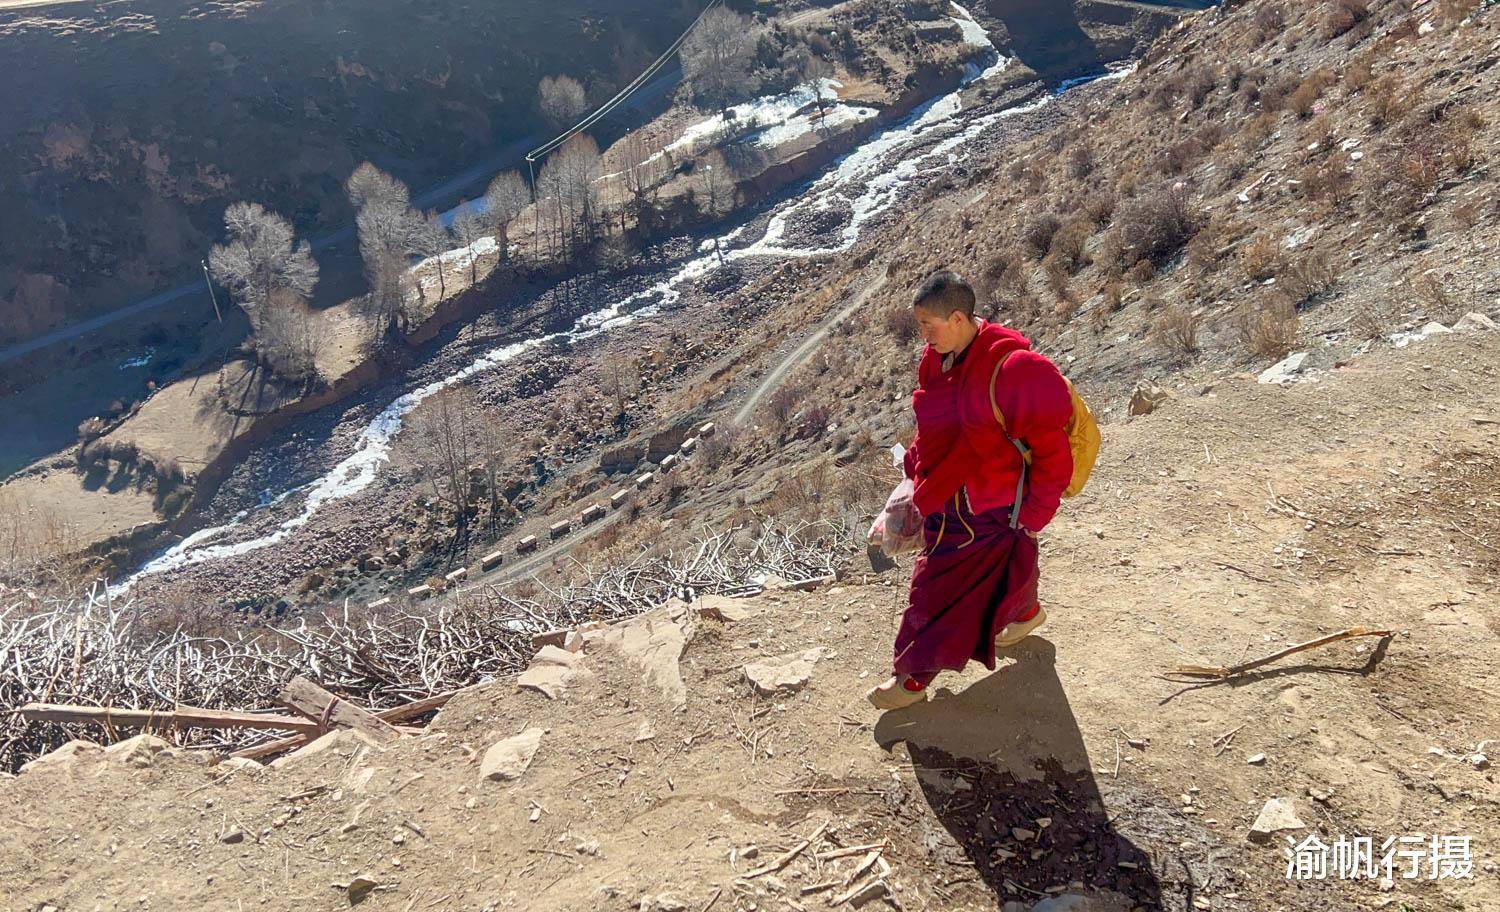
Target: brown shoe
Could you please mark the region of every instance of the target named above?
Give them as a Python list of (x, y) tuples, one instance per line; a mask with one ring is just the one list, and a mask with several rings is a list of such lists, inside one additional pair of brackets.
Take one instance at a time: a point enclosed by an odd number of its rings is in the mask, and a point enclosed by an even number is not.
[(912, 691), (905, 688), (906, 675), (895, 675), (882, 684), (867, 692), (866, 697), (875, 708), (887, 711), (903, 708), (927, 700), (927, 689)]
[(997, 637), (996, 642), (997, 648), (1008, 648), (1019, 643), (1046, 621), (1046, 611), (1039, 606), (1035, 616), (1025, 621), (1017, 621), (1005, 626)]

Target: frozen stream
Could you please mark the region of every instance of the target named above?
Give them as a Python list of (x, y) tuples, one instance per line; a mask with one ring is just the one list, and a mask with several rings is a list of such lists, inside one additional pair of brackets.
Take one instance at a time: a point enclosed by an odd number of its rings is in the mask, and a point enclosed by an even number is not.
[[(753, 258), (796, 258), (834, 254), (852, 247), (869, 221), (890, 208), (913, 179), (925, 172), (945, 167), (958, 158), (956, 151), (1001, 119), (1049, 104), (1051, 95), (1035, 103), (978, 117), (962, 117), (962, 87), (1003, 70), (1008, 61), (998, 57), (986, 32), (963, 7), (954, 4), (954, 18), (969, 43), (988, 50), (985, 68), (971, 64), (959, 89), (925, 103), (901, 122), (876, 135), (838, 161), (835, 166), (800, 195), (774, 209), (761, 236), (750, 238), (748, 224), (700, 244), (699, 254), (654, 285), (579, 318), (570, 329), (520, 341), (491, 350), (457, 372), (407, 392), (390, 402), (360, 433), (354, 452), (319, 478), (263, 502), (256, 510), (302, 495), (302, 509), (266, 534), (238, 541), (230, 539), (253, 511), (244, 510), (222, 525), (199, 530), (151, 560), (115, 587), (123, 592), (143, 577), (208, 561), (244, 554), (280, 543), (310, 520), (325, 504), (355, 495), (373, 483), (385, 463), (406, 416), (429, 396), (553, 342), (578, 342), (655, 316), (660, 306), (678, 300), (681, 287), (720, 268), (720, 250), (725, 261)], [(801, 216), (834, 207), (851, 211), (849, 221), (830, 246), (798, 246), (787, 238), (787, 228)]]

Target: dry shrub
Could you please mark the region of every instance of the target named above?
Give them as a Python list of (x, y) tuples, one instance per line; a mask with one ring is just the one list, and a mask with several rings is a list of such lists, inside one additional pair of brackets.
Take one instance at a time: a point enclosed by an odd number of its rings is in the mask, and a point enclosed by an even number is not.
[(919, 332), (919, 324), (913, 308), (898, 303), (887, 310), (884, 317), (884, 325), (886, 332), (903, 345), (911, 344), (917, 337)]
[(1171, 357), (1189, 358), (1198, 351), (1198, 332), (1200, 324), (1200, 316), (1183, 305), (1174, 303), (1166, 306), (1162, 309), (1153, 326), (1153, 335), (1156, 341)]
[(1283, 31), (1286, 25), (1285, 11), (1279, 3), (1263, 3), (1256, 9), (1253, 20), (1257, 45), (1263, 44)]
[(1106, 281), (1101, 290), (1107, 312), (1113, 312), (1119, 310), (1122, 305), (1124, 290), (1124, 284), (1122, 278), (1116, 277)]
[(1259, 95), (1259, 103), (1262, 111), (1273, 113), (1279, 112), (1285, 109), (1292, 94), (1297, 90), (1301, 83), (1295, 76), (1289, 75), (1270, 82), (1261, 87)]
[(1447, 322), (1459, 316), (1461, 309), (1448, 289), (1443, 277), (1439, 275), (1433, 270), (1427, 270), (1410, 277), (1407, 281), (1407, 297), (1418, 302), (1428, 317)]
[(1183, 188), (1158, 189), (1132, 200), (1123, 207), (1118, 219), (1122, 252), (1128, 258), (1149, 261), (1153, 269), (1166, 264), (1191, 240), (1202, 224), (1202, 214)]
[(1362, 186), (1367, 204), (1395, 221), (1418, 211), (1426, 205), (1442, 176), (1445, 164), (1444, 152), (1439, 143), (1421, 137), (1387, 148), (1371, 168), (1365, 171)]
[(1401, 81), (1394, 74), (1386, 73), (1370, 84), (1365, 94), (1369, 104), (1369, 115), (1371, 127), (1378, 129), (1398, 121), (1408, 107), (1409, 100), (1405, 95)]
[(739, 425), (729, 425), (718, 428), (716, 434), (700, 442), (699, 451), (705, 469), (710, 472), (714, 471), (728, 464), (736, 454), (744, 432)]
[(1300, 318), (1294, 305), (1285, 295), (1278, 292), (1270, 292), (1244, 309), (1240, 314), (1239, 329), (1244, 343), (1253, 354), (1259, 357), (1277, 359), (1285, 357), (1295, 345), (1300, 322)]
[(1351, 309), (1350, 330), (1359, 341), (1368, 341), (1385, 337), (1389, 321), (1377, 303), (1371, 299), (1357, 304)]
[(1304, 168), (1299, 175), (1302, 191), (1308, 199), (1337, 203), (1347, 198), (1353, 178), (1349, 169), (1340, 157), (1332, 157), (1320, 163), (1311, 164)]
[(1372, 67), (1367, 57), (1360, 57), (1349, 64), (1343, 72), (1342, 77), (1343, 84), (1348, 92), (1355, 93), (1362, 91), (1371, 83), (1374, 77)]
[(1453, 23), (1462, 21), (1473, 13), (1480, 6), (1481, 0), (1439, 0), (1438, 4), (1439, 16), (1447, 22)]
[(1309, 250), (1299, 257), (1286, 269), (1278, 280), (1278, 286), (1297, 306), (1328, 292), (1337, 281), (1338, 271), (1328, 256), (1321, 251)]
[(1059, 317), (1070, 318), (1076, 304), (1069, 279), (1070, 272), (1061, 261), (1050, 256), (1042, 263), (1048, 288), (1059, 303), (1056, 310)]
[(1188, 138), (1169, 144), (1163, 152), (1161, 159), (1161, 167), (1169, 174), (1180, 174), (1189, 169), (1203, 154), (1205, 150), (1196, 136)]
[(1109, 224), (1116, 208), (1117, 200), (1113, 193), (1101, 190), (1092, 193), (1085, 199), (1080, 208), (1083, 214), (1096, 226), (1103, 226)]
[(1081, 180), (1092, 173), (1096, 164), (1093, 148), (1087, 144), (1081, 144), (1074, 147), (1068, 159), (1067, 173), (1073, 180)]
[(1022, 230), (1022, 240), (1032, 258), (1039, 259), (1048, 252), (1053, 238), (1063, 224), (1056, 214), (1047, 212), (1033, 218)]
[(1321, 23), (1321, 32), (1326, 41), (1345, 34), (1369, 17), (1369, 9), (1368, 0), (1331, 0)]
[(1239, 252), (1237, 258), (1240, 268), (1249, 279), (1259, 282), (1269, 279), (1277, 275), (1283, 267), (1282, 240), (1279, 235), (1266, 233), (1258, 236), (1243, 246)]
[(1220, 257), (1220, 235), (1219, 226), (1216, 221), (1212, 221), (1198, 232), (1186, 247), (1187, 262), (1201, 273), (1206, 273), (1216, 266)]
[(1287, 98), (1287, 106), (1300, 120), (1311, 117), (1325, 89), (1332, 79), (1326, 70), (1320, 70), (1308, 75)]
[(1059, 264), (1070, 274), (1076, 273), (1085, 263), (1085, 245), (1092, 232), (1091, 223), (1079, 218), (1070, 221), (1054, 234), (1049, 247), (1048, 258)]
[(1142, 258), (1134, 263), (1124, 274), (1124, 279), (1137, 287), (1143, 286), (1153, 280), (1156, 275), (1156, 269), (1152, 262), (1149, 258)]
[(1484, 156), (1480, 135), (1485, 125), (1484, 117), (1471, 107), (1466, 107), (1461, 111), (1446, 117), (1442, 135), (1442, 146), (1444, 162), (1450, 172), (1456, 175), (1465, 175), (1476, 169), (1482, 163)]

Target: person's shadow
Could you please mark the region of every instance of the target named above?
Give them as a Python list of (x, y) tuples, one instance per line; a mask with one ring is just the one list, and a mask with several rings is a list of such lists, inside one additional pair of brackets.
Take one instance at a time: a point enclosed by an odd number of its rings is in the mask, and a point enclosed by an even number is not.
[(927, 804), (999, 902), (1018, 900), (1030, 905), (1049, 895), (1046, 888), (1072, 884), (1067, 893), (1113, 894), (1121, 908), (1162, 909), (1161, 887), (1148, 853), (1114, 831), (1105, 808), (1077, 724), (1055, 669), (1055, 647), (1033, 636), (1004, 654), (1016, 660), (955, 694), (939, 687), (931, 701), (881, 716), (874, 737), (884, 750), (905, 741)]

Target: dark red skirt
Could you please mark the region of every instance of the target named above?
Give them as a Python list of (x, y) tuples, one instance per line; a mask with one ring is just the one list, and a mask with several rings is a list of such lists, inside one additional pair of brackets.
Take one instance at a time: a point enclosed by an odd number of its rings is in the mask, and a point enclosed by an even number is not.
[(1010, 506), (975, 515), (969, 509), (963, 490), (946, 504), (943, 513), (929, 515), (923, 523), (924, 549), (915, 564), (909, 599), (895, 642), (894, 672), (924, 679), (941, 670), (962, 670), (970, 660), (995, 668), (995, 636), (1003, 627), (1022, 616), (1037, 602), (1038, 558), (1037, 542), (1023, 532), (1009, 528)]

